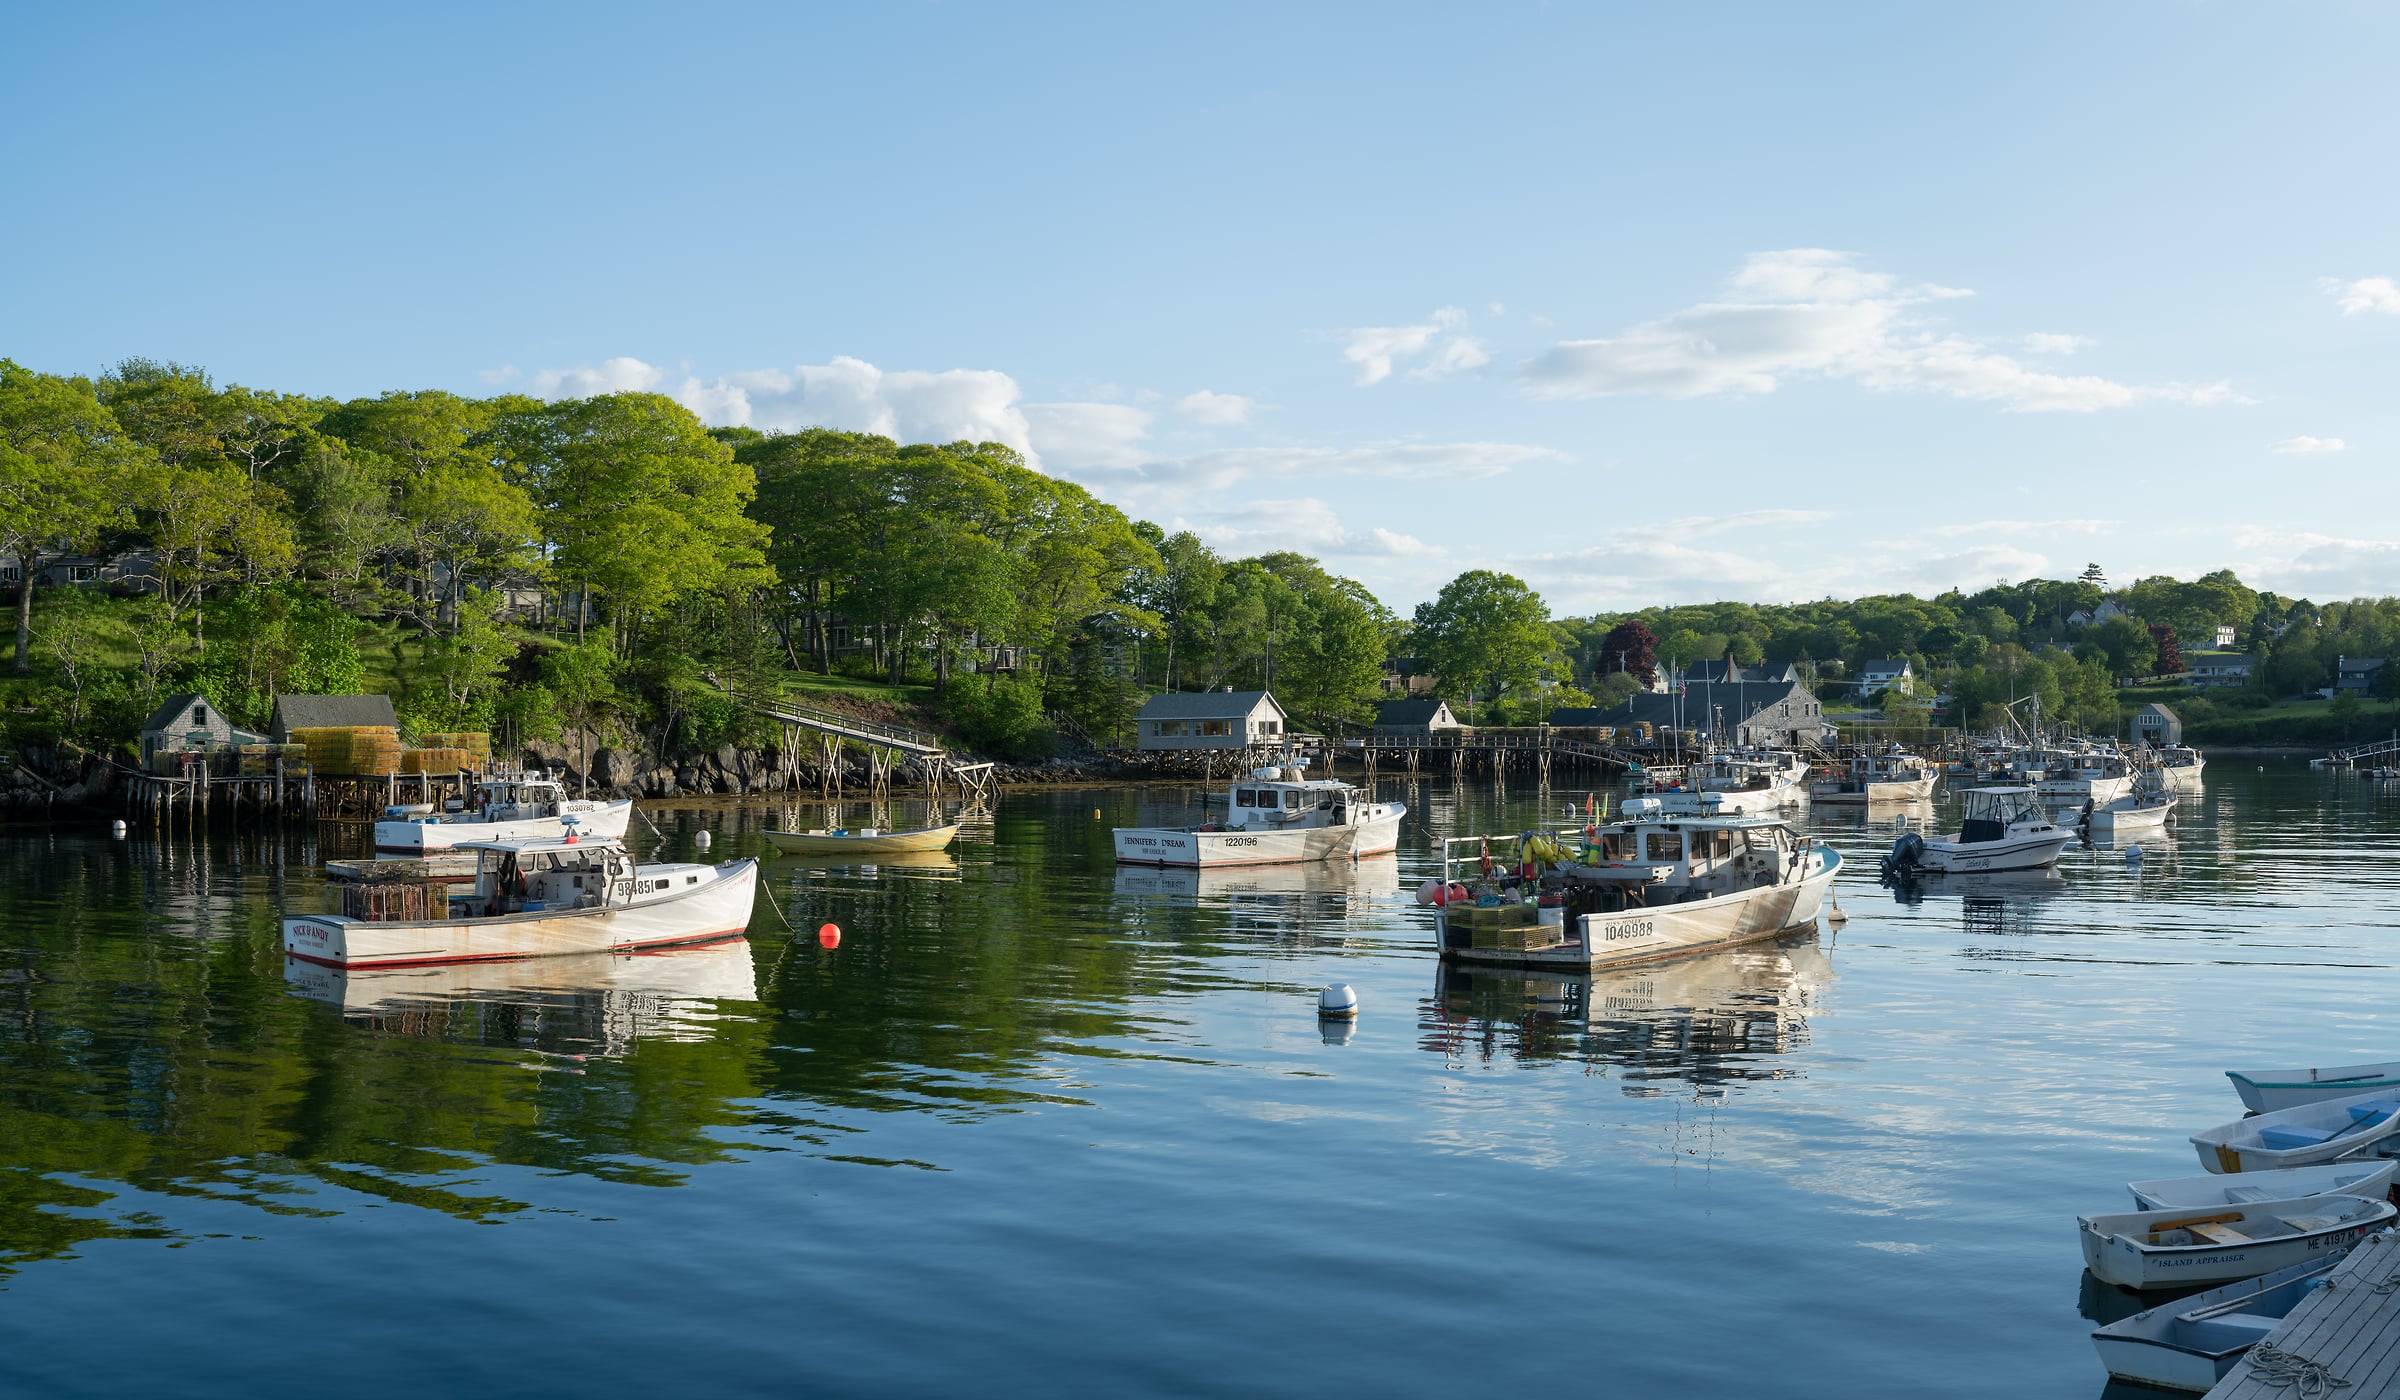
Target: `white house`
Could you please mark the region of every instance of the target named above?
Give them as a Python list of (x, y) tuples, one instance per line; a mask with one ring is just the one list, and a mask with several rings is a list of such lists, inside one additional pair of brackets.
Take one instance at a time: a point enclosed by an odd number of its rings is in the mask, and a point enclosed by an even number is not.
[(2219, 625), (2214, 628), (2213, 645), (2217, 650), (2229, 650), (2234, 646), (2236, 639), (2236, 629), (2230, 625)]
[(1913, 693), (1915, 679), (1911, 662), (1905, 658), (1879, 658), (1864, 662), (1861, 668), (1859, 694), (1861, 698), (1872, 698), (1894, 688), (1904, 695)]
[(2226, 652), (2194, 652), (2185, 655), (2184, 659), (2191, 686), (2203, 688), (2228, 688), (2249, 684), (2255, 665), (2254, 658), (2247, 654)]
[(1270, 692), (1262, 691), (1225, 691), (1157, 694), (1145, 703), (1137, 717), (1137, 746), (1144, 751), (1238, 750), (1254, 745), (1280, 743), (1285, 733), (1286, 713)]
[(2133, 612), (2116, 598), (2105, 598), (2092, 613), (2092, 620), (2095, 625), (2117, 618), (2133, 618)]

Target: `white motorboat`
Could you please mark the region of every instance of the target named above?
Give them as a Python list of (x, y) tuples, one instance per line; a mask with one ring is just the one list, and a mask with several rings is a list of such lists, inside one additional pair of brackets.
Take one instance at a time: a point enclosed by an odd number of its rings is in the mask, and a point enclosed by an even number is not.
[(377, 850), (415, 856), (481, 841), (563, 838), (572, 831), (585, 837), (622, 839), (634, 812), (631, 800), (597, 801), (568, 798), (563, 783), (540, 773), (498, 775), (476, 782), (473, 801), (459, 811), (413, 815), (403, 808), (374, 825)]
[(2225, 1072), (2245, 1106), (2255, 1113), (2269, 1113), (2289, 1108), (2388, 1089), (2400, 1098), (2400, 1061), (2329, 1067)]
[(2400, 1130), (2400, 1095), (2386, 1089), (2311, 1103), (2251, 1116), (2191, 1136), (2203, 1168), (2214, 1173), (2235, 1173), (2273, 1168), (2310, 1165), (2356, 1154)]
[(2032, 789), (2021, 787), (1986, 787), (1966, 790), (1963, 824), (1958, 835), (1928, 837), (1912, 832), (1900, 836), (1882, 862), (1886, 880), (1901, 879), (1918, 872), (1946, 874), (2045, 869), (2055, 864), (2062, 849), (2074, 839), (2073, 831), (2054, 822), (2040, 809)]
[(749, 858), (717, 865), (681, 864), (641, 865), (619, 840), (567, 838), (556, 840), (466, 842), (480, 856), (476, 883), (465, 893), (445, 882), (390, 881), (343, 886), (345, 913), (286, 917), (282, 941), (287, 958), (347, 969), (508, 960), (574, 953), (622, 953), (726, 939), (746, 932), (753, 906), (757, 861)]
[(1717, 755), (1690, 770), (1690, 785), (1702, 795), (1717, 794), (1719, 810), (1726, 812), (1766, 812), (1801, 804), (1807, 800), (1808, 762), (1794, 754), (1778, 751), (1736, 751)]
[(2182, 791), (2197, 791), (2200, 787), (2206, 759), (2198, 750), (2187, 745), (2177, 744), (2161, 747), (2155, 754), (2159, 770), (2168, 785)]
[(1810, 783), (1808, 793), (1811, 803), (1836, 804), (1873, 804), (1914, 801), (1931, 796), (1940, 777), (1938, 767), (1896, 746), (1888, 752), (1858, 755), (1850, 759), (1841, 770)]
[(2105, 805), (2133, 791), (2135, 773), (2122, 755), (2111, 751), (2089, 750), (2068, 756), (2063, 764), (2052, 763), (2035, 786), (2041, 801), (2050, 808), (2080, 808), (2086, 804)]
[(1760, 816), (1690, 817), (1658, 813), (1565, 833), (1503, 837), (1497, 860), (1489, 837), (1445, 840), (1443, 876), (1419, 892), (1420, 901), (1434, 904), (1436, 946), (1444, 960), (1580, 970), (1640, 962), (1752, 941), (1813, 923), (1842, 861), (1835, 851), (1802, 838), (1780, 819)]
[(1235, 783), (1227, 792), (1227, 815), (1224, 821), (1183, 828), (1116, 828), (1113, 834), (1116, 859), (1119, 863), (1195, 867), (1276, 864), (1370, 856), (1395, 850), (1404, 804), (1374, 802), (1366, 791), (1336, 780), (1307, 780), (1298, 766), (1268, 766)]
[(2267, 1336), (2309, 1293), (2324, 1284), (2343, 1255), (2308, 1260), (2261, 1276), (2191, 1295), (2103, 1326), (2091, 1334), (2096, 1349), (2111, 1378), (2162, 1389), (2198, 1393), (2210, 1391), (2234, 1368), (2244, 1353)]
[(2246, 1172), (2231, 1176), (2211, 1173), (2175, 1178), (2132, 1182), (2127, 1185), (2138, 1210), (2223, 1206), (2337, 1193), (2383, 1199), (2390, 1190), (2395, 1172), (2400, 1172), (2400, 1160), (2378, 1159), (2344, 1160), (2315, 1165)]
[(2129, 792), (2104, 803), (2087, 802), (2078, 817), (2078, 824), (2090, 835), (2107, 838), (2122, 832), (2163, 828), (2171, 821), (2177, 804), (2177, 797), (2156, 770), (2147, 770), (2138, 776)]
[(2326, 1195), (2195, 1210), (2184, 1208), (2078, 1217), (2084, 1261), (2097, 1279), (2139, 1290), (2174, 1288), (2252, 1278), (2297, 1264), (2333, 1259), (2367, 1234), (2400, 1214), (2389, 1202), (2344, 1195)]

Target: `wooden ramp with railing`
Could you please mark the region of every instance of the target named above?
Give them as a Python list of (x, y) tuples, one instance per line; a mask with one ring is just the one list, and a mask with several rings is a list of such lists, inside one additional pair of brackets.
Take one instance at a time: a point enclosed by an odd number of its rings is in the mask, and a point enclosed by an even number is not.
[(780, 725), (783, 737), (779, 760), (789, 782), (798, 776), (798, 756), (804, 743), (813, 742), (819, 752), (821, 786), (839, 791), (845, 749), (862, 749), (868, 761), (870, 790), (888, 791), (894, 771), (904, 762), (914, 762), (927, 788), (938, 792), (946, 781), (957, 781), (964, 797), (978, 801), (990, 797), (994, 766), (991, 762), (957, 763), (938, 736), (926, 731), (864, 719), (856, 715), (778, 700), (754, 703), (754, 712)]

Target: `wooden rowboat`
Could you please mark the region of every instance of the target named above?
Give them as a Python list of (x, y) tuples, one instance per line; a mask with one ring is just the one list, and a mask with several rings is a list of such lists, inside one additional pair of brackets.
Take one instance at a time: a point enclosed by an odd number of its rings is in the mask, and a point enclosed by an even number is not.
[(777, 850), (788, 853), (847, 857), (862, 860), (883, 856), (940, 851), (949, 846), (960, 828), (957, 823), (912, 831), (889, 832), (872, 829), (795, 832), (770, 830), (761, 833)]

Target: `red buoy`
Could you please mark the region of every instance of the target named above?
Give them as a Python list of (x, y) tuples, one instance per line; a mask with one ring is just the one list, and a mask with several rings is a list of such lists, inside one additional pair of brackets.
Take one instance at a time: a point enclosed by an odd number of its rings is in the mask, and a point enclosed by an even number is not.
[(829, 922), (822, 925), (818, 931), (817, 937), (821, 946), (828, 949), (838, 948), (841, 940), (841, 931), (836, 924)]

